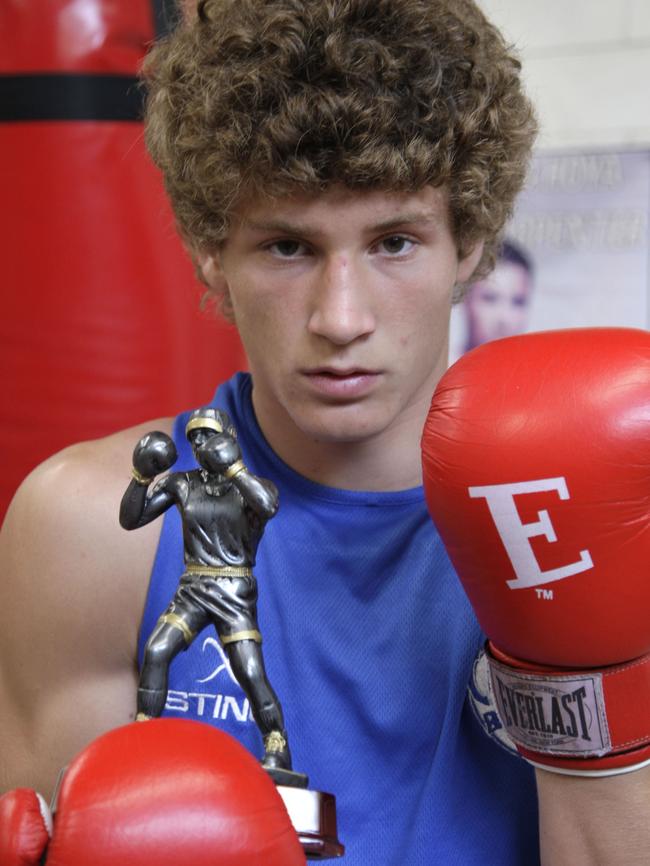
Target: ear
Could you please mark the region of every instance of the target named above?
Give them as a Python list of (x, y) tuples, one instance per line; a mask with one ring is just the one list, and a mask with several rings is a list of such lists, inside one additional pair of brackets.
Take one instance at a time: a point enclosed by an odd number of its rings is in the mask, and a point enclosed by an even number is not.
[(197, 275), (205, 284), (208, 288), (202, 299), (202, 306), (214, 302), (220, 315), (229, 323), (234, 324), (235, 320), (228, 281), (224, 272), (221, 261), (221, 255), (218, 250), (216, 253), (194, 252), (193, 259)]
[(457, 284), (463, 284), (469, 281), (477, 267), (483, 254), (484, 248), (484, 242), (481, 240), (474, 245), (459, 261), (456, 280)]
[(228, 295), (228, 285), (221, 265), (219, 252), (215, 253), (197, 253), (195, 259), (200, 273), (205, 283), (214, 294), (223, 295)]

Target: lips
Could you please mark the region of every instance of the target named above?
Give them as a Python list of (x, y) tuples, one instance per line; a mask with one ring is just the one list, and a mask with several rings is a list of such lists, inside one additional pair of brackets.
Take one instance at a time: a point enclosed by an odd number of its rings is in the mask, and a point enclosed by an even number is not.
[(368, 395), (376, 386), (382, 375), (381, 371), (364, 368), (354, 367), (341, 368), (328, 366), (324, 366), (301, 371), (309, 386), (317, 395), (337, 401), (356, 400)]

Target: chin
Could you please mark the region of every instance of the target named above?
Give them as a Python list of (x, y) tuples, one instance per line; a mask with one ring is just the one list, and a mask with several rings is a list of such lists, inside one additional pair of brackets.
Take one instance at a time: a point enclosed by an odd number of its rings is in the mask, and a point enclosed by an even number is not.
[(374, 412), (356, 405), (332, 406), (304, 415), (299, 413), (293, 417), (294, 423), (303, 434), (316, 441), (327, 443), (354, 444), (369, 440), (381, 433), (390, 425), (392, 419), (388, 414)]

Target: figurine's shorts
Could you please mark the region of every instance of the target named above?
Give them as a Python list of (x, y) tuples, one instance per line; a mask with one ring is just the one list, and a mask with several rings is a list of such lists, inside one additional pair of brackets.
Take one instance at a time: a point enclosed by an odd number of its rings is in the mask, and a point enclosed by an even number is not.
[(207, 625), (211, 623), (224, 643), (228, 643), (230, 638), (240, 635), (247, 635), (252, 639), (260, 641), (257, 620), (257, 582), (253, 576), (239, 577), (217, 577), (206, 575), (185, 573), (182, 577), (177, 590), (164, 616), (172, 615), (170, 619), (179, 617), (185, 625), (193, 637)]

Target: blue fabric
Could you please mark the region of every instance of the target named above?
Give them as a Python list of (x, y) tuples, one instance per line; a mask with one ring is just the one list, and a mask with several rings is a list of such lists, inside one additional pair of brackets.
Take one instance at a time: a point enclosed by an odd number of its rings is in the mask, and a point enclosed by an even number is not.
[[(340, 838), (346, 846), (345, 866), (534, 866), (538, 863), (537, 806), (532, 770), (486, 737), (465, 700), (473, 662), (483, 638), (467, 600), (426, 511), (421, 487), (391, 494), (344, 491), (315, 484), (296, 474), (272, 452), (253, 417), (250, 376), (240, 374), (219, 388), (212, 405), (227, 410), (237, 428), (245, 462), (253, 473), (274, 480), (280, 491), (280, 510), (268, 525), (258, 551), (259, 619), (268, 676), (283, 705), (295, 769), (308, 774), (311, 787), (336, 794)], [(229, 731), (259, 757), (262, 743), (241, 690), (233, 680), (212, 629), (208, 628), (172, 663), (166, 715), (201, 719)], [(173, 593), (183, 569), (180, 521), (175, 509), (166, 514), (142, 625), (140, 659), (144, 642)], [(184, 436), (185, 415), (176, 420), (177, 470), (196, 466)]]

